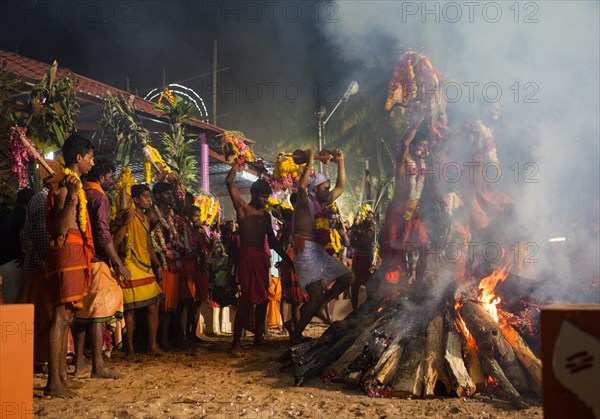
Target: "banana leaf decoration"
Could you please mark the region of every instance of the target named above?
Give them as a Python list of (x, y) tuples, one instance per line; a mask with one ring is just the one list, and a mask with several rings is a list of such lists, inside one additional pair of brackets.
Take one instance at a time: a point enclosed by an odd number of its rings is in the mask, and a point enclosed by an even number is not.
[(78, 111), (78, 105), (75, 99), (75, 85), (69, 76), (61, 79), (57, 79), (58, 64), (55, 60), (39, 84), (33, 85), (28, 108), (28, 115), (23, 125), (28, 129), (28, 134), (38, 148), (43, 151), (51, 151), (61, 148), (66, 138), (72, 133), (76, 131), (75, 118)]
[(121, 96), (108, 92), (105, 101), (102, 112), (103, 115), (100, 124), (102, 131), (102, 138), (106, 141), (110, 143), (116, 139), (117, 145), (116, 159), (126, 165), (130, 162), (135, 153), (140, 151), (149, 141), (150, 137), (149, 133), (143, 126), (135, 114), (134, 103), (135, 99), (133, 95), (126, 99)]

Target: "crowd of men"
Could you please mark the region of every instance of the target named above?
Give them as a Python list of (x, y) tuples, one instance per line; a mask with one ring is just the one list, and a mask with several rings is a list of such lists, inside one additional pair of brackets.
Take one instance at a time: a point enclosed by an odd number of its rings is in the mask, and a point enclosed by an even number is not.
[[(235, 185), (235, 177), (243, 163), (237, 160), (227, 177), (226, 182), (238, 221), (223, 224), (219, 241), (209, 239), (200, 220), (200, 209), (192, 204), (194, 198), (190, 193), (180, 200), (172, 182), (158, 181), (151, 187), (137, 183), (131, 187), (130, 202), (120, 203), (115, 214), (109, 197), (115, 185), (115, 165), (104, 159), (95, 160), (92, 142), (78, 135), (70, 135), (62, 149), (65, 168), (59, 183), (50, 181), (36, 193), (28, 188), (18, 192), (16, 208), (0, 218), (2, 245), (0, 269), (6, 303), (26, 302), (35, 304), (35, 365), (47, 365), (48, 377), (45, 395), (72, 397), (79, 382), (69, 379), (67, 372), (67, 348), (72, 345), (76, 377), (90, 375), (96, 378), (120, 378), (122, 374), (106, 366), (103, 357), (108, 335), (116, 345), (123, 341), (126, 359), (136, 359), (136, 345), (144, 345), (150, 355), (161, 356), (164, 350), (188, 349), (201, 340), (197, 336), (200, 304), (236, 305), (231, 354), (240, 356), (243, 329), (254, 332), (254, 345), (264, 345), (266, 316), (271, 278), (271, 248), (281, 256), (280, 276), (284, 287), (282, 319), (293, 344), (303, 341), (302, 332), (315, 315), (354, 283), (352, 302), (356, 308), (358, 289), (372, 274), (370, 253), (374, 237), (373, 214), (356, 224), (348, 236), (345, 226), (332, 218), (331, 225), (339, 224), (344, 246), (354, 245), (358, 280), (338, 254), (328, 251), (315, 233), (318, 214), (329, 216), (327, 210), (343, 191), (345, 184), (344, 155), (339, 149), (331, 157), (338, 166), (336, 185), (330, 191), (331, 183), (324, 174), (311, 175), (311, 165), (306, 165), (293, 201), (295, 205), (294, 215), (275, 236), (271, 216), (265, 209), (272, 191), (268, 182), (260, 179), (251, 186), (251, 202), (244, 201)], [(134, 337), (135, 320), (143, 320), (142, 332)], [(86, 335), (91, 349), (91, 363), (84, 354)]]

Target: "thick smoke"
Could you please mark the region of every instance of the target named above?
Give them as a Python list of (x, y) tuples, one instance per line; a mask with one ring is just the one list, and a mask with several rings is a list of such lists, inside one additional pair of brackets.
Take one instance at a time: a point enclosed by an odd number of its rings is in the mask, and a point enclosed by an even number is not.
[[(543, 300), (589, 300), (591, 294), (584, 292), (590, 281), (598, 278), (599, 150), (599, 4), (595, 2), (528, 2), (524, 3), (494, 2), (351, 2), (335, 2), (337, 22), (323, 25), (322, 29), (348, 59), (362, 59), (367, 72), (353, 76), (358, 80), (374, 77), (372, 63), (383, 54), (399, 55), (402, 50), (414, 49), (425, 53), (445, 76), (446, 87), (443, 91), (450, 104), (450, 125), (460, 124), (468, 114), (477, 117), (477, 105), (481, 102), (499, 102), (502, 115), (494, 128), (494, 136), (503, 170), (501, 179), (496, 186), (509, 192), (517, 202), (513, 230), (520, 232), (521, 238), (531, 242), (531, 259), (541, 281), (534, 295)], [(566, 237), (568, 241), (551, 244), (549, 238)], [(373, 38), (388, 39), (386, 43), (374, 44)], [(600, 297), (592, 293), (591, 299), (598, 301)]]

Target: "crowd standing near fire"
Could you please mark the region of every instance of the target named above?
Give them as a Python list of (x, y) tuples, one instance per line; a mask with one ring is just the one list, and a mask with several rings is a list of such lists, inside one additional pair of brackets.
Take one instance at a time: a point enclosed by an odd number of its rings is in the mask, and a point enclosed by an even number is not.
[[(237, 219), (222, 220), (220, 202), (206, 191), (193, 195), (178, 172), (169, 167), (156, 149), (147, 144), (142, 147), (146, 161), (145, 184), (133, 178), (130, 168), (123, 165), (115, 182), (116, 167), (104, 158), (95, 160), (93, 142), (74, 133), (65, 140), (57, 170), (37, 193), (25, 187), (18, 192), (15, 209), (0, 218), (0, 269), (5, 303), (27, 302), (35, 304), (35, 366), (48, 371), (47, 396), (73, 397), (76, 384), (67, 373), (67, 352), (74, 352), (75, 377), (122, 378), (122, 373), (106, 367), (102, 353), (124, 344), (125, 359), (132, 362), (141, 349), (159, 358), (166, 351), (193, 350), (204, 342), (199, 335), (202, 307), (235, 307), (231, 355), (243, 356), (242, 339), (246, 330), (253, 333), (253, 345), (264, 345), (269, 327), (287, 331), (292, 345), (306, 341), (302, 333), (315, 316), (330, 324), (335, 320), (334, 302), (349, 295), (352, 309), (357, 310), (363, 288), (367, 299), (384, 298), (393, 294), (418, 293), (423, 284), (431, 244), (419, 212), (421, 197), (426, 183), (430, 150), (439, 143), (446, 126), (445, 104), (409, 99), (399, 83), (392, 82), (386, 107), (397, 129), (399, 148), (396, 158), (393, 196), (382, 218), (382, 209), (361, 203), (351, 226), (336, 202), (347, 187), (345, 153), (341, 150), (302, 150), (278, 156), (274, 176), (266, 176), (255, 161), (253, 168), (260, 175), (250, 188), (250, 201), (246, 202), (236, 184), (236, 175), (255, 159), (251, 151), (236, 132), (223, 133), (223, 150), (232, 166), (225, 181)], [(496, 218), (510, 210), (511, 200), (480, 180), (473, 184), (462, 184), (442, 195), (432, 186), (432, 199), (449, 218), (447, 238), (465, 242), (474, 234), (481, 238), (489, 237)], [(460, 133), (470, 141), (460, 143), (455, 135), (439, 159), (456, 159), (464, 147), (481, 162), (497, 161), (491, 135), (481, 121), (467, 123)], [(488, 267), (456, 257), (456, 278), (459, 283), (472, 269)], [(279, 255), (278, 275), (272, 275), (271, 248)], [(87, 333), (91, 344), (92, 362), (84, 354)], [(330, 164), (337, 169), (334, 188), (327, 172)], [(29, 140), (15, 130), (15, 144)], [(436, 75), (427, 65), (418, 74)], [(172, 107), (182, 103), (165, 93)], [(325, 171), (317, 170), (316, 160), (325, 165)], [(285, 202), (276, 198), (284, 191)]]

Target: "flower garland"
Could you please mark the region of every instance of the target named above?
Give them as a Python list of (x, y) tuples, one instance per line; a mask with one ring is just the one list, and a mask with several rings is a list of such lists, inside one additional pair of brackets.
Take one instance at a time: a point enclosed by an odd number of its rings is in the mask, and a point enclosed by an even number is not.
[(333, 228), (334, 229), (330, 229), (330, 231), (329, 242), (325, 245), (325, 249), (327, 250), (329, 249), (333, 250), (333, 254), (338, 254), (342, 248), (341, 239), (340, 235), (337, 229)]
[(335, 229), (332, 228), (329, 222), (329, 216), (333, 214), (339, 214), (339, 210), (335, 202), (326, 206), (320, 204), (312, 194), (309, 194), (309, 198), (312, 202), (314, 207), (315, 227), (315, 233), (317, 242), (323, 245), (323, 246), (331, 255), (333, 250), (338, 249), (335, 253), (337, 253), (341, 247), (340, 237), (338, 232), (332, 233)]
[(385, 110), (394, 112), (395, 108), (399, 106), (406, 110), (401, 116), (403, 123), (408, 126), (409, 116), (411, 109), (411, 104), (418, 102), (429, 104), (431, 112), (431, 119), (429, 127), (434, 137), (441, 141), (448, 128), (440, 120), (440, 116), (445, 113), (445, 102), (441, 90), (442, 75), (425, 55), (414, 51), (407, 51), (400, 57), (389, 85), (388, 93), (385, 105)]
[(204, 224), (202, 225), (211, 226), (218, 215), (222, 214), (222, 210), (220, 202), (216, 198), (209, 196), (196, 196), (195, 199), (194, 205), (200, 209), (200, 221)]
[(363, 204), (360, 209), (357, 215), (357, 220), (360, 222), (364, 221), (366, 218), (369, 212), (373, 212), (372, 207), (370, 204)]
[(13, 163), (11, 171), (12, 176), (17, 178), (19, 188), (24, 188), (28, 186), (27, 174), (26, 173), (27, 166), (31, 158), (34, 158), (34, 155), (29, 148), (25, 144), (25, 142), (33, 146), (30, 139), (26, 136), (26, 129), (16, 126), (12, 126), (9, 137), (11, 148)]
[(273, 197), (269, 197), (264, 209), (266, 211), (279, 221), (284, 222), (288, 219), (291, 219), (291, 215), (293, 214), (294, 208), (290, 205), (274, 198)]
[(454, 192), (449, 192), (443, 199), (444, 209), (449, 216), (452, 217), (455, 210), (463, 206), (463, 203), (459, 196)]
[(166, 87), (162, 93), (161, 93), (157, 102), (158, 106), (162, 106), (162, 103), (163, 97), (166, 98), (170, 105), (174, 105), (175, 98), (171, 91), (167, 88)]
[(292, 190), (293, 191), (297, 190), (298, 183), (302, 172), (306, 164), (299, 165), (294, 162), (291, 153), (279, 153), (276, 160), (273, 172), (273, 177), (269, 181), (273, 189), (276, 191)]
[(118, 203), (121, 201), (124, 194), (131, 195), (131, 187), (138, 182), (132, 177), (131, 170), (128, 166), (124, 166), (121, 171), (117, 179), (116, 184), (115, 198), (112, 203), (111, 208), (111, 220), (115, 220), (118, 210)]
[(226, 160), (230, 162), (236, 157), (240, 157), (244, 159), (248, 162), (253, 162), (255, 158), (253, 151), (243, 140), (244, 134), (238, 131), (227, 131), (222, 134), (221, 143), (221, 147)]
[[(78, 214), (77, 218), (79, 227), (81, 232), (85, 233), (87, 229), (87, 200), (86, 195), (81, 182), (80, 183), (77, 191), (78, 203)], [(80, 180), (79, 176), (69, 168), (65, 168), (64, 171), (65, 175), (71, 175), (75, 177)]]
[(407, 207), (403, 218), (408, 221), (412, 218), (415, 212), (425, 184), (426, 164), (424, 159), (420, 159), (420, 165), (418, 169), (416, 162), (411, 158), (410, 154), (407, 154), (406, 161), (406, 173), (408, 176), (410, 190), (409, 194)]
[(171, 174), (171, 170), (162, 157), (157, 149), (149, 145), (145, 145), (142, 150), (145, 158), (145, 163), (144, 167), (145, 175), (145, 183), (149, 184), (153, 182), (154, 178), (152, 170), (152, 166), (156, 166), (158, 170), (165, 171)]
[(161, 260), (161, 265), (164, 270), (168, 270), (168, 266), (166, 258), (166, 254), (169, 249), (164, 236), (163, 228), (169, 232), (169, 237), (170, 243), (176, 244), (177, 240), (177, 232), (174, 223), (172, 210), (169, 214), (168, 221), (164, 218), (158, 207), (154, 204), (153, 208), (159, 220), (159, 225), (155, 227), (152, 233), (152, 237), (151, 237), (153, 246), (158, 256)]
[[(430, 60), (423, 54), (413, 51), (407, 51), (400, 57), (389, 85), (388, 94), (385, 105), (385, 111), (391, 111), (396, 105), (405, 106), (410, 102), (417, 101), (423, 102), (433, 100), (438, 100), (436, 94), (439, 93), (441, 75), (439, 71), (434, 68)], [(431, 94), (431, 98), (426, 97)]]

